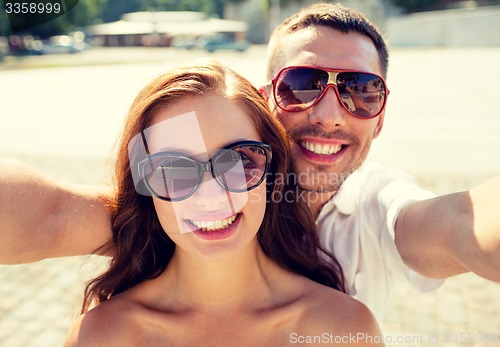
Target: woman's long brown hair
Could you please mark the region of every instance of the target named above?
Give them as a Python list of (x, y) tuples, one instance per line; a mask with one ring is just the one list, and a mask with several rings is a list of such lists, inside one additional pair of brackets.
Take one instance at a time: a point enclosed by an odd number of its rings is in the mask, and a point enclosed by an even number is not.
[[(289, 145), (284, 128), (270, 112), (266, 103), (257, 90), (247, 80), (216, 62), (211, 61), (180, 68), (164, 74), (154, 80), (139, 93), (131, 106), (119, 146), (115, 174), (116, 195), (108, 204), (113, 208), (112, 225), (113, 238), (109, 245), (114, 251), (109, 268), (106, 272), (89, 282), (85, 290), (82, 313), (88, 311), (90, 307), (124, 291), (145, 280), (157, 277), (164, 271), (175, 250), (175, 245), (162, 228), (156, 214), (151, 197), (138, 194), (134, 185), (129, 159), (128, 146), (133, 137), (147, 127), (158, 110), (167, 107), (183, 97), (213, 95), (221, 96), (239, 105), (251, 118), (263, 142), (271, 145), (273, 154), (271, 168), (267, 181), (267, 204), (263, 222), (258, 231), (258, 240), (265, 254), (276, 263), (285, 269), (341, 291), (345, 291), (342, 270), (335, 258), (320, 246), (315, 223), (306, 205), (298, 201), (294, 187), (287, 182), (288, 157)], [(286, 199), (281, 198), (286, 191)]]

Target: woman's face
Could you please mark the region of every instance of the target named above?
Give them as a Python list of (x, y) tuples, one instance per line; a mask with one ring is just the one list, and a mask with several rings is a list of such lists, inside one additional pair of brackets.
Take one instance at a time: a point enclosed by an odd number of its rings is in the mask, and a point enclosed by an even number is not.
[[(163, 229), (177, 245), (176, 252), (183, 252), (195, 257), (202, 258), (206, 261), (215, 261), (229, 258), (253, 247), (257, 247), (256, 234), (264, 216), (266, 204), (266, 186), (265, 181), (256, 188), (247, 192), (229, 192), (219, 185), (208, 170), (202, 173), (200, 184), (192, 195), (182, 201), (170, 202), (153, 197), (154, 205)], [(154, 115), (152, 125), (144, 131), (150, 154), (162, 152), (176, 152), (205, 163), (221, 149), (235, 142), (246, 140), (262, 141), (261, 140), (250, 117), (236, 104), (218, 96), (195, 96), (184, 98), (162, 109)]]

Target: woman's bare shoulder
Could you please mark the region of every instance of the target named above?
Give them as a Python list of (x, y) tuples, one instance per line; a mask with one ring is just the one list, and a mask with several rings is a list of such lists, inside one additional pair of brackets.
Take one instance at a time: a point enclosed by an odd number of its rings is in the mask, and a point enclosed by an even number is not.
[(330, 343), (344, 345), (371, 346), (383, 346), (381, 333), (378, 324), (370, 310), (362, 303), (346, 294), (334, 289), (320, 285), (314, 285), (306, 297), (307, 306), (301, 319), (301, 323), (298, 326), (304, 336), (321, 336), (323, 344), (326, 340)]
[(104, 346), (108, 347), (117, 346), (131, 345), (130, 343), (133, 339), (135, 327), (134, 320), (134, 315), (130, 308), (130, 305), (125, 305), (119, 301), (116, 302), (112, 300), (100, 304), (88, 312), (78, 317), (73, 324), (67, 335), (64, 343), (64, 347), (78, 347), (93, 346), (97, 347)]

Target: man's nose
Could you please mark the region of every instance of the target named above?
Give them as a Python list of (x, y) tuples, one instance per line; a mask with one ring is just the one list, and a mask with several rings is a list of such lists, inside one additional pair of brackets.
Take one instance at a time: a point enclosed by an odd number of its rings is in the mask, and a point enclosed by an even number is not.
[(332, 85), (328, 85), (327, 88), (319, 102), (311, 109), (309, 116), (309, 122), (312, 124), (320, 125), (326, 128), (335, 128), (342, 127), (345, 123), (347, 112), (340, 103), (340, 101), (336, 93), (335, 87)]

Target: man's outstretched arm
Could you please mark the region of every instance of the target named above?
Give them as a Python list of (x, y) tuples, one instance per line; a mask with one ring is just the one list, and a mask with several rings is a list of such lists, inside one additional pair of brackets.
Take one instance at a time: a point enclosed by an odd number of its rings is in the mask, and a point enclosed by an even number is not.
[(111, 224), (110, 212), (101, 198), (102, 194), (111, 194), (111, 189), (107, 190), (94, 187), (88, 187), (64, 184), (50, 180), (26, 164), (13, 160), (0, 158), (0, 263), (5, 264), (27, 263), (49, 258), (86, 254), (90, 254), (107, 242), (111, 236)]
[(500, 283), (500, 176), (499, 176), (469, 191), (446, 195), (425, 201), (418, 202), (407, 206), (401, 211), (396, 224), (396, 244), (405, 263), (418, 272), (429, 277), (441, 278), (471, 271), (483, 277)]

